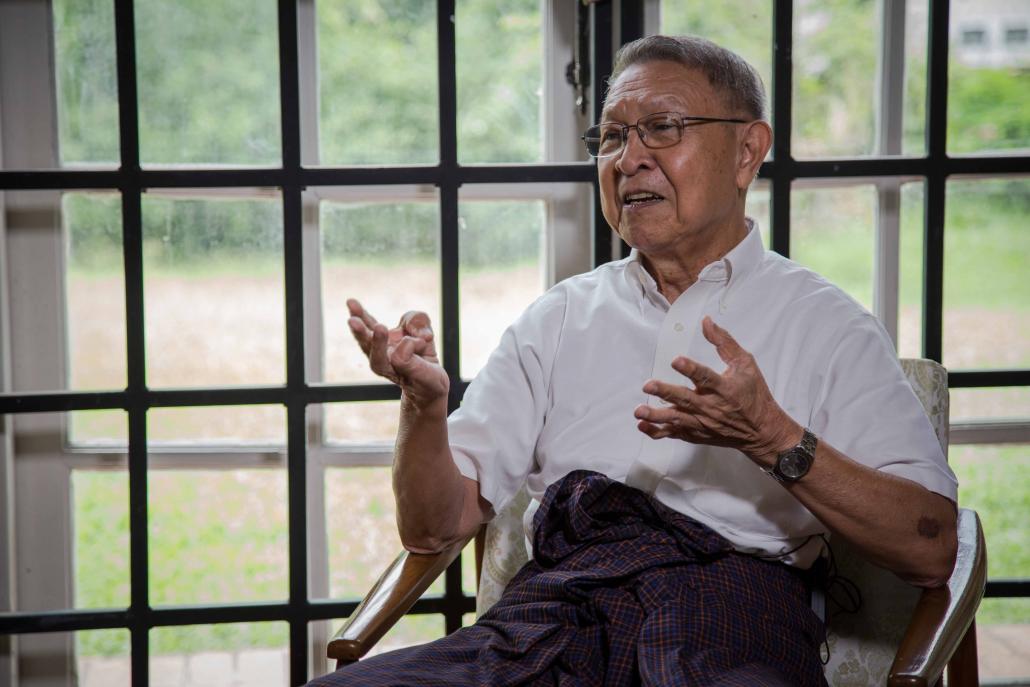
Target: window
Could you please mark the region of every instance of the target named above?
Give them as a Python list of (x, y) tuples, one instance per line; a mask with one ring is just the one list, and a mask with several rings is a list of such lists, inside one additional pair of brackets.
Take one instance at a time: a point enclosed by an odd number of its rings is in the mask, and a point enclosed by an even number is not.
[(1026, 27), (1007, 27), (1005, 30), (1005, 41), (1006, 45), (1021, 46), (1027, 44), (1030, 33)]
[(987, 35), (985, 30), (977, 28), (975, 29), (963, 29), (961, 33), (961, 40), (963, 45), (973, 47), (985, 46), (987, 43)]
[[(397, 391), (369, 374), (345, 329), (342, 301), (353, 292), (387, 322), (413, 306), (428, 311), (436, 323), (456, 402), (509, 320), (549, 284), (613, 257), (611, 234), (593, 207), (594, 170), (577, 141), (599, 103), (616, 22), (623, 42), (646, 30), (697, 31), (741, 52), (757, 65), (769, 90), (778, 139), (748, 202), (769, 246), (826, 272), (878, 314), (904, 354), (943, 359), (952, 369), (952, 462), (993, 543), (1025, 540), (1028, 515), (1017, 498), (1030, 444), (1030, 364), (1024, 351), (1027, 298), (1020, 271), (1030, 252), (1016, 227), (1025, 212), (1030, 135), (1016, 68), (988, 68), (948, 54), (948, 2), (718, 3), (699, 11), (692, 2), (596, 3), (589, 8), (594, 65), (585, 115), (563, 77), (576, 41), (576, 4), (515, 0), (206, 3), (54, 0), (48, 3), (0, 3), (0, 402), (0, 559), (19, 563), (0, 571), (0, 641), (15, 635), (17, 654), (0, 642), (0, 686), (18, 669), (21, 684), (148, 684), (149, 676), (296, 685), (325, 670), (324, 641), (398, 549), (387, 476), (397, 417)], [(1025, 637), (1030, 573), (1017, 545), (993, 547), (988, 596), (981, 614), (981, 648)], [(468, 621), (474, 587), (467, 557), (380, 645), (381, 650), (431, 639)], [(985, 339), (992, 330), (1005, 336), (1004, 356)], [(44, 655), (52, 682), (32, 671)], [(832, 251), (820, 233), (833, 219)], [(984, 290), (985, 271), (1001, 286)]]

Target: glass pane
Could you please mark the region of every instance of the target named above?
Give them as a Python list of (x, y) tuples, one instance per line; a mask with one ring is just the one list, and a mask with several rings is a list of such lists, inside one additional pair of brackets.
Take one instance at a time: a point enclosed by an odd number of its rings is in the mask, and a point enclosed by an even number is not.
[(128, 443), (128, 435), (127, 416), (124, 411), (116, 409), (90, 411), (77, 411), (66, 415), (68, 444), (77, 447), (87, 447), (116, 448), (126, 447)]
[[(1030, 456), (1030, 445), (1019, 445), (953, 445), (949, 452), (949, 460), (959, 480), (959, 500), (961, 506), (976, 510), (980, 517), (989, 548), (988, 578), (1025, 578), (1030, 576), (1030, 552), (1026, 545), (1030, 535)], [(1030, 654), (1018, 648), (1027, 646), (1026, 640), (1030, 635), (1030, 599), (984, 599), (977, 615), (978, 648), (981, 679), (1030, 675)]]
[(976, 619), (978, 665), (981, 684), (1024, 685), (1030, 683), (1030, 653), (1026, 649), (1030, 635), (1030, 598), (994, 598), (982, 600)]
[(928, 15), (928, 0), (906, 0), (905, 47), (905, 69), (904, 78), (902, 155), (924, 155), (926, 150), (925, 132), (926, 120), (927, 37)]
[(771, 186), (769, 182), (764, 180), (753, 183), (746, 197), (746, 215), (756, 221), (763, 240), (763, 245), (768, 249), (771, 245), (771, 227), (770, 212)]
[(145, 164), (279, 165), (281, 161), (277, 5), (271, 0), (225, 0), (218, 2), (163, 2), (159, 0), (143, 0), (135, 4), (137, 77), (139, 96), (140, 159)]
[[(8, 660), (14, 652), (9, 643), (14, 639), (17, 644), (17, 683), (5, 682), (23, 687), (36, 687), (67, 684), (79, 687), (107, 687), (131, 684), (130, 633), (124, 628), (86, 631), (42, 633), (0, 636), (0, 655)], [(74, 676), (73, 681), (68, 681), (68, 676)]]
[(149, 664), (150, 684), (155, 686), (204, 687), (211, 685), (253, 685), (261, 687), (279, 687), (289, 683), (289, 626), (283, 622), (255, 622), (211, 625), (160, 627), (152, 629), (149, 636), (150, 652)]
[(1030, 538), (1030, 501), (1026, 497), (1030, 492), (1030, 444), (1014, 445), (952, 445), (949, 450), (949, 461), (959, 480), (959, 502), (961, 506), (976, 510), (982, 522), (986, 541), (990, 543), (988, 570), (989, 578), (1030, 577), (1030, 551), (1025, 544)]
[[(288, 552), (286, 475), (283, 469), (161, 470), (150, 469), (148, 488), (149, 515), (150, 599), (154, 605), (198, 604), (281, 600), (288, 597)], [(225, 643), (213, 646), (197, 643), (188, 650), (216, 650), (229, 644)], [(211, 631), (217, 636), (216, 628), (231, 629), (231, 626), (215, 626)], [(236, 647), (248, 646), (242, 641)], [(162, 653), (169, 651), (161, 644)]]
[(372, 401), (368, 402), (334, 403), (323, 405), (326, 442), (336, 444), (387, 444), (392, 447), (395, 441), (398, 430), (400, 405), (399, 401)]
[[(128, 607), (129, 600), (128, 483), (124, 453), (68, 453), (65, 439), (65, 422), (84, 422), (83, 416), (96, 411), (74, 411), (67, 413), (34, 413), (13, 415), (13, 464), (18, 474), (17, 488), (12, 491), (13, 505), (3, 498), (4, 508), (10, 507), (22, 536), (14, 543), (18, 566), (10, 567), (9, 572), (17, 577), (18, 594), (13, 609), (9, 606), (2, 609), (29, 612)], [(117, 415), (119, 431), (124, 432), (127, 425), (127, 413), (117, 409)]]
[(0, 269), (0, 281), (13, 289), (9, 292), (10, 348), (16, 352), (9, 378), (13, 391), (122, 390), (126, 383), (126, 356), (120, 196), (114, 191), (51, 191), (0, 191), (0, 220), (6, 257)]
[[(61, 213), (68, 249), (65, 286), (68, 346), (68, 388), (76, 390), (119, 389), (127, 385), (124, 264), (123, 260), (121, 198), (119, 194), (64, 193), (61, 200)], [(103, 436), (92, 435), (87, 438), (98, 439)]]
[(284, 406), (272, 405), (245, 405), (241, 406), (220, 406), (153, 408), (148, 412), (147, 432), (148, 442), (165, 446), (171, 444), (188, 446), (217, 444), (271, 446), (286, 446), (286, 414)]
[(130, 604), (128, 475), (123, 458), (118, 470), (72, 470), (72, 511), (74, 558), (74, 596), (76, 608), (124, 608)]
[(950, 393), (950, 421), (955, 422), (969, 420), (1002, 419), (1030, 419), (1030, 387), (998, 387), (996, 388), (951, 388)]
[(924, 239), (924, 183), (904, 183), (901, 188), (901, 210), (899, 236), (899, 311), (898, 344), (899, 357), (922, 357), (922, 303), (923, 281)]
[(814, 270), (856, 299), (869, 311), (872, 307), (876, 193), (872, 185), (863, 184), (854, 186), (811, 189), (796, 184), (791, 196), (791, 258)]
[(117, 77), (116, 73), (113, 4), (110, 0), (54, 0), (52, 4), (54, 33), (54, 52), (58, 117), (59, 154), (62, 166), (81, 163), (115, 165), (120, 159)]
[(541, 8), (546, 5), (538, 0), (459, 0), (456, 4), (456, 21), (457, 124), (459, 160), (464, 163), (487, 162), (536, 162), (543, 159), (543, 136), (541, 121), (544, 85)]
[(1030, 262), (1030, 232), (1025, 231), (1030, 204), (1030, 179), (949, 180), (946, 199), (943, 333), (943, 363), (948, 369), (1030, 367), (1030, 281), (1026, 276), (1026, 267)]
[(544, 291), (546, 261), (544, 244), (546, 235), (547, 203), (543, 200), (488, 201), (462, 200), (459, 206), (460, 288), (460, 348), (462, 377), (470, 379), (476, 375), (500, 340), (503, 331)]
[(332, 165), (435, 163), (439, 159), (436, 22), (436, 3), (399, 0), (370, 0), (363, 2), (317, 2), (319, 97), (319, 151), (321, 164)]
[[(365, 596), (379, 577), (402, 550), (395, 517), (395, 502), (392, 488), (390, 467), (367, 467), (327, 468), (325, 472), (325, 497), (329, 551), (329, 593), (331, 598), (359, 600)], [(427, 590), (427, 594), (443, 594), (444, 581), (442, 576)]]
[(327, 200), (320, 203), (320, 222), (322, 242), (322, 291), (324, 343), (324, 380), (328, 382), (364, 383), (382, 380), (370, 371), (367, 360), (354, 340), (347, 323), (349, 317), (346, 302), (348, 298), (357, 298), (375, 318), (393, 328), (407, 310), (420, 310), (428, 313), (438, 337), (442, 329), (440, 310), (439, 209), (437, 202), (340, 202)]
[(837, 156), (860, 156), (873, 154), (875, 145), (875, 99), (869, 95), (875, 93), (880, 25), (879, 3), (862, 0), (834, 0), (833, 2), (799, 3), (794, 12), (793, 73), (793, 115), (792, 152), (795, 158)]
[(963, 2), (954, 3), (950, 10), (950, 39), (948, 105), (948, 153), (1003, 152), (1025, 154), (1030, 146), (1030, 90), (1027, 86), (1026, 70), (1030, 63), (1030, 51), (1025, 41), (1021, 43), (1007, 41), (1007, 29), (1030, 26), (1030, 9), (1025, 1), (983, 6), (979, 3)]
[(273, 199), (222, 200), (169, 198), (147, 194), (142, 201), (143, 216), (147, 362), (147, 382), (150, 387), (278, 384), (285, 379), (285, 347), (282, 206), (277, 193)]
[(771, 119), (772, 57), (772, 15), (773, 3), (769, 0), (732, 0), (715, 3), (682, 2), (677, 0), (661, 0), (661, 33), (671, 35), (690, 34), (702, 36), (740, 55), (757, 69), (765, 87)]
[(475, 539), (472, 539), (465, 547), (462, 552), (462, 558), (461, 562), (462, 572), (462, 584), (464, 593), (469, 596), (475, 597), (477, 590), (477, 577), (475, 553)]

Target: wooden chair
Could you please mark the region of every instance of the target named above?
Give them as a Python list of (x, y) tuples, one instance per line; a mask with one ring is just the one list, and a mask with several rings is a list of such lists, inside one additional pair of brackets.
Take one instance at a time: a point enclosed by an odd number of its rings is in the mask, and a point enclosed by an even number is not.
[[(840, 574), (857, 583), (864, 601), (860, 612), (835, 616), (827, 627), (830, 658), (825, 671), (829, 684), (839, 687), (884, 684), (893, 687), (939, 685), (947, 668), (949, 687), (970, 687), (978, 684), (976, 643), (974, 618), (986, 583), (986, 549), (978, 516), (972, 509), (958, 509), (958, 557), (947, 586), (936, 589), (919, 589), (906, 584), (891, 573), (866, 563), (844, 543), (836, 540), (832, 545)], [(461, 542), (438, 554), (426, 555), (403, 552), (392, 563), (328, 646), (327, 655), (341, 665), (358, 660), (385, 634), (459, 554), (467, 542)], [(527, 559), (521, 517), (529, 498), (524, 490), (476, 536), (476, 565), (478, 573), (477, 611), (482, 613), (496, 601), (508, 580)], [(931, 360), (903, 359), (901, 365), (927, 412), (947, 453), (948, 413), (947, 370)]]

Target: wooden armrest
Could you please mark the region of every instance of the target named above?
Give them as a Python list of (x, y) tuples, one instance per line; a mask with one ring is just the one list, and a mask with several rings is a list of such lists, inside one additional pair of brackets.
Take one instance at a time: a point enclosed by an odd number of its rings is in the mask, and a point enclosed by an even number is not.
[(888, 681), (890, 687), (913, 686), (922, 687), (935, 684), (974, 621), (976, 611), (984, 592), (986, 580), (986, 551), (982, 528), (976, 512), (965, 508), (959, 509), (957, 526), (958, 549), (955, 567), (945, 587), (925, 590), (919, 600), (890, 670)]
[(356, 661), (363, 657), (374, 645), (414, 604), (439, 575), (457, 558), (467, 542), (462, 540), (435, 554), (418, 554), (405, 551), (400, 554), (380, 577), (355, 611), (328, 644), (327, 657), (345, 662)]

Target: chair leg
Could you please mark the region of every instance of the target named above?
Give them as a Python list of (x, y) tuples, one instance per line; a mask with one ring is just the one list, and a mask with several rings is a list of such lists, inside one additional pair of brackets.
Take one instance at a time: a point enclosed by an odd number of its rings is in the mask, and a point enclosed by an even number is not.
[(979, 685), (978, 672), (978, 662), (975, 619), (974, 619), (948, 664), (947, 670), (949, 687), (975, 687)]

